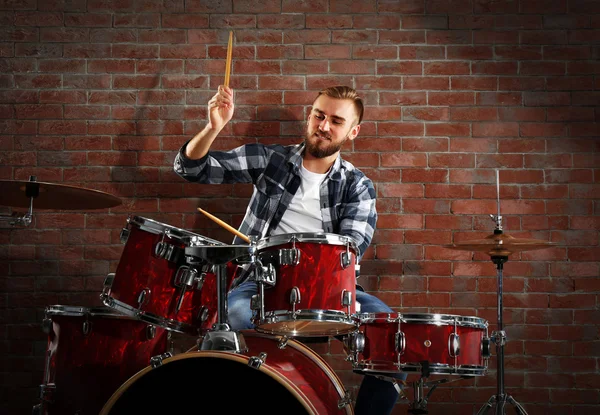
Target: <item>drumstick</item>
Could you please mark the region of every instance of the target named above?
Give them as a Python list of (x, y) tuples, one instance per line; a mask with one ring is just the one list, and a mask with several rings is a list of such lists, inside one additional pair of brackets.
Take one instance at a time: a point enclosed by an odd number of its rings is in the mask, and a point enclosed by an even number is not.
[(198, 212), (199, 211), (218, 224), (232, 233), (236, 235), (245, 241), (245, 242), (250, 243), (250, 239), (245, 235), (229, 225), (216, 217), (200, 208), (197, 208)]
[(229, 36), (228, 47), (227, 51), (226, 66), (224, 85), (224, 86), (228, 87), (229, 86), (230, 74), (231, 70), (232, 54), (233, 32), (234, 31), (230, 31)]

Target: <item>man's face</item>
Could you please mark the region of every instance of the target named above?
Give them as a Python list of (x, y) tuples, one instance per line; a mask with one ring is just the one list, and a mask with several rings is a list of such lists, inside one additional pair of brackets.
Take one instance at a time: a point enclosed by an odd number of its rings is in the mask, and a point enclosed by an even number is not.
[(337, 153), (348, 139), (352, 140), (357, 136), (361, 125), (357, 125), (358, 119), (354, 106), (351, 100), (347, 99), (337, 99), (324, 95), (320, 95), (315, 101), (308, 119), (306, 138), (306, 149), (309, 154), (316, 158), (323, 158), (328, 157)]

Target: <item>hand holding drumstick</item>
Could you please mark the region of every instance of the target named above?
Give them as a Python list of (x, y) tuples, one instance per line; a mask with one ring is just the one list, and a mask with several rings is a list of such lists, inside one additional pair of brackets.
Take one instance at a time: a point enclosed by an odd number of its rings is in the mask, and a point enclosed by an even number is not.
[(216, 223), (223, 227), (227, 230), (239, 237), (243, 240), (248, 243), (250, 243), (250, 239), (245, 235), (229, 225), (216, 217), (200, 208), (196, 209), (205, 215)]
[(227, 56), (224, 84), (219, 86), (216, 94), (208, 101), (208, 122), (204, 129), (197, 134), (190, 141), (186, 147), (185, 153), (188, 158), (195, 160), (202, 158), (206, 155), (217, 136), (229, 121), (232, 119), (234, 111), (233, 91), (229, 86), (229, 82), (231, 66), (232, 54), (233, 32), (230, 32)]

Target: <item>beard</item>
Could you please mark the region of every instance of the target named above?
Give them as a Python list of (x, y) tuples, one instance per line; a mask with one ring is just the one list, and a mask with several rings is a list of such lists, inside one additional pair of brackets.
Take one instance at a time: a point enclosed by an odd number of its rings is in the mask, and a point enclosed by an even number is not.
[[(304, 140), (306, 147), (306, 151), (312, 156), (319, 159), (328, 157), (340, 151), (343, 145), (348, 139), (350, 132), (341, 140), (337, 143), (328, 141), (332, 137), (328, 134), (318, 130), (311, 134), (307, 127), (305, 140)], [(314, 137), (314, 141), (309, 140)], [(318, 137), (319, 134), (322, 137)]]

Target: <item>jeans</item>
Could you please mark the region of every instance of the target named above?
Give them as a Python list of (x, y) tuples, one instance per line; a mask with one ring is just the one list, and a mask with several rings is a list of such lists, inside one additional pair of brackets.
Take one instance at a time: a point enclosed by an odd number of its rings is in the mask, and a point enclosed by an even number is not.
[[(365, 374), (360, 386), (357, 396), (354, 415), (390, 415), (399, 395), (393, 383)], [(254, 328), (252, 321), (252, 311), (250, 307), (251, 296), (258, 293), (257, 284), (253, 281), (245, 281), (228, 293), (228, 323), (232, 330), (250, 329)], [(356, 300), (360, 305), (360, 313), (395, 312), (378, 298), (363, 291), (356, 290)], [(405, 380), (407, 376), (403, 371), (389, 376), (401, 380)]]

